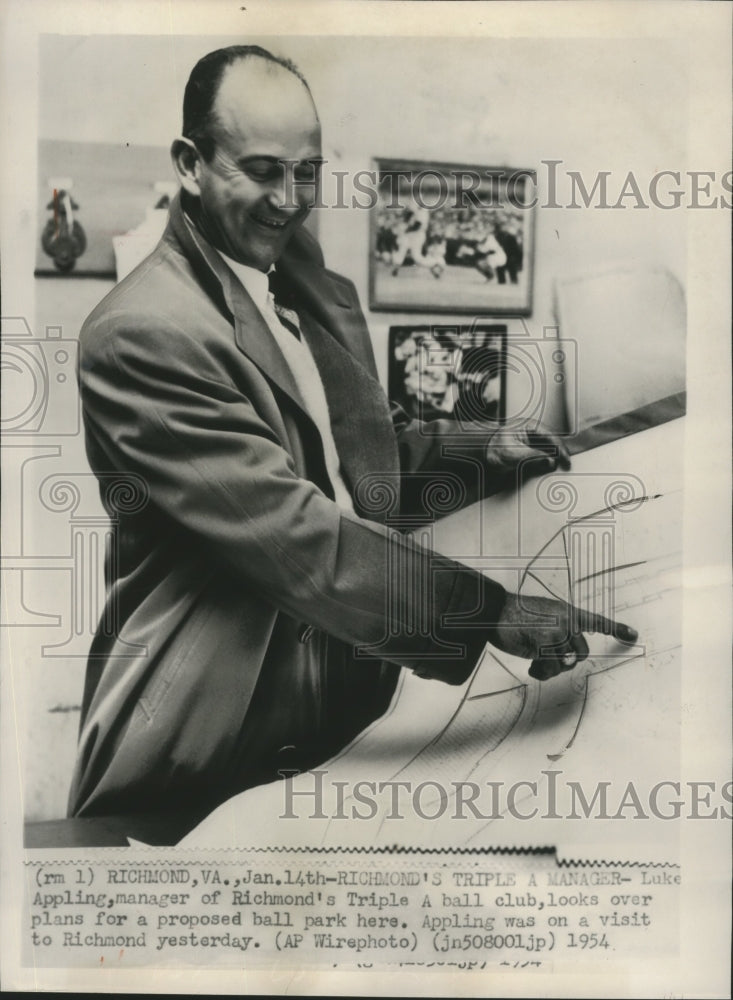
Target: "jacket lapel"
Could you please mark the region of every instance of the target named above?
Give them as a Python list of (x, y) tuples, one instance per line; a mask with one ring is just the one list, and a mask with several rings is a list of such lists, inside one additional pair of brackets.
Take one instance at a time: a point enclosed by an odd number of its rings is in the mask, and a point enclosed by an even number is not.
[[(301, 308), (300, 315), (302, 331), (320, 373), (328, 406), (333, 437), (340, 460), (344, 477), (354, 498), (357, 486), (365, 477), (379, 474), (395, 482), (399, 467), (399, 458), (388, 401), (378, 381), (370, 376), (365, 370), (312, 315)], [(373, 516), (359, 509), (360, 505), (356, 502), (357, 511), (368, 517)]]
[[(301, 321), (302, 330), (320, 373), (329, 409), (332, 431), (344, 474), (353, 496), (358, 483), (365, 477), (379, 474), (396, 485), (399, 469), (399, 456), (389, 404), (378, 378), (368, 330), (352, 285), (301, 253), (301, 240), (294, 239), (276, 266), (293, 288), (294, 304)], [(303, 242), (310, 238), (302, 233)]]
[(370, 343), (368, 331), (355, 294), (350, 284), (312, 260), (294, 259), (290, 246), (277, 265), (278, 269), (292, 286), (299, 313), (302, 307), (325, 328), (366, 370), (373, 378), (378, 379)]
[(276, 386), (292, 400), (308, 418), (306, 407), (287, 363), (276, 341), (257, 307), (225, 262), (207, 242), (186, 224), (179, 196), (175, 197), (170, 206), (170, 227), (192, 265), (200, 281), (219, 308), (234, 326), (235, 341), (240, 350), (249, 357)]

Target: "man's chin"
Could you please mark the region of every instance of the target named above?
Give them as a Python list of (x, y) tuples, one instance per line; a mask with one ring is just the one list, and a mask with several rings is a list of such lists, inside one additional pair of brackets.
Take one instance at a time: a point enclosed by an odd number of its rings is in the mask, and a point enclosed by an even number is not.
[(289, 227), (270, 238), (263, 239), (261, 236), (253, 237), (248, 243), (240, 248), (239, 258), (241, 262), (266, 272), (279, 258), (293, 235), (297, 227)]

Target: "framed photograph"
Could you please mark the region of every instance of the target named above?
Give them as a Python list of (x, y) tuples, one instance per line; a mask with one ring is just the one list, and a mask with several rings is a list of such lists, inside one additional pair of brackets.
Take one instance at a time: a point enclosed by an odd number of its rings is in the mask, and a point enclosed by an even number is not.
[(526, 315), (531, 312), (534, 227), (534, 170), (381, 159), (375, 161), (376, 205), (371, 214), (370, 273), (370, 309), (375, 310)]
[(415, 325), (391, 327), (389, 335), (389, 399), (398, 403), (413, 417), (426, 420), (449, 416), (460, 421), (492, 420), (502, 422), (506, 413), (506, 344), (507, 328), (504, 324), (464, 325)]

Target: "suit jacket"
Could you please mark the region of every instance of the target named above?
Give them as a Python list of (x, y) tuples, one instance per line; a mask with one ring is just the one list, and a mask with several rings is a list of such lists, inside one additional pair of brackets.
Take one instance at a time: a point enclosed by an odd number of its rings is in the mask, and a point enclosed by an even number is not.
[(70, 815), (168, 810), (207, 811), (228, 796), (274, 777), (281, 767), (305, 768), (333, 753), (387, 708), (401, 664), (458, 684), (468, 676), (486, 636), (450, 620), (482, 609), (483, 619), (496, 618), (503, 601), (503, 588), (448, 560), (437, 557), (381, 522), (396, 500), (400, 469), (424, 466), (438, 440), (392, 411), (378, 382), (368, 333), (353, 284), (325, 268), (316, 242), (301, 230), (277, 265), (289, 280), (303, 330), (323, 379), (337, 450), (358, 514), (344, 512), (333, 501), (320, 439), (279, 348), (257, 308), (221, 257), (186, 223), (179, 198), (173, 201), (168, 228), (156, 250), (100, 303), (81, 329), (79, 378), (89, 462), (98, 477), (113, 527), (107, 559), (108, 601), (90, 651), (83, 702), (79, 750), (70, 796)]

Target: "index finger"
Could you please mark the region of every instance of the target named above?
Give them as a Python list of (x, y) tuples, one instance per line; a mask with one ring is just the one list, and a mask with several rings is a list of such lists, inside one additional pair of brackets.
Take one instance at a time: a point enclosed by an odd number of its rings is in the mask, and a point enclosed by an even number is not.
[(638, 631), (627, 625), (616, 622), (603, 616), (574, 607), (574, 619), (580, 631), (610, 635), (623, 642), (634, 643), (638, 640)]

